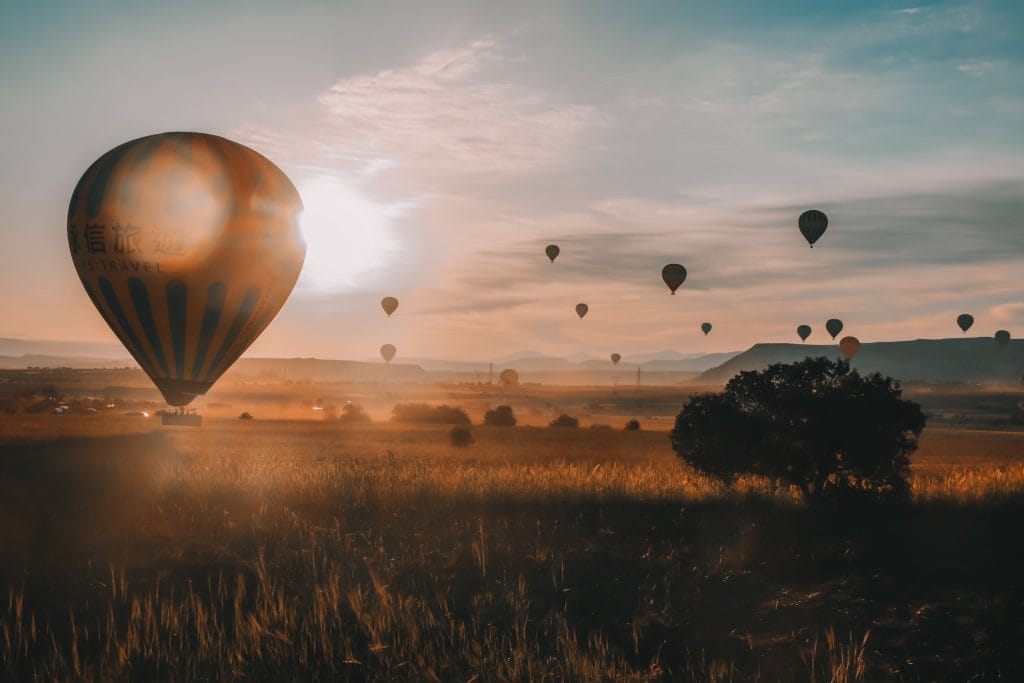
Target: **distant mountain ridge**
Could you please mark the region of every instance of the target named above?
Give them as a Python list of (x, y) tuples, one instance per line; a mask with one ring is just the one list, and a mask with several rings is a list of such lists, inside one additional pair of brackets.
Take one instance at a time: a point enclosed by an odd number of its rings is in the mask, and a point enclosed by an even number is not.
[(430, 383), (434, 381), (419, 365), (407, 363), (366, 362), (310, 358), (240, 358), (228, 370), (224, 377), (236, 377), (245, 376), (281, 380), (328, 382), (342, 381), (359, 382), (397, 382)]
[[(990, 336), (974, 338), (922, 339), (903, 341), (862, 343), (851, 365), (862, 373), (877, 372), (903, 381), (1016, 382), (1024, 375), (1024, 340), (1012, 340), (1002, 348)], [(721, 364), (702, 373), (696, 381), (711, 384), (722, 384), (740, 372), (747, 370), (760, 370), (774, 363), (793, 363), (809, 356), (840, 357), (838, 345), (814, 345), (783, 343), (759, 343)]]
[[(0, 355), (5, 357), (36, 356), (68, 357), (95, 360), (114, 360), (123, 361), (130, 359), (130, 355), (121, 344), (112, 342), (90, 342), (26, 339), (4, 337), (0, 337)], [(128, 360), (129, 364), (135, 362)]]
[(135, 361), (129, 357), (116, 360), (101, 358), (74, 356), (60, 356), (33, 354), (25, 354), (17, 356), (0, 355), (0, 369), (22, 369), (32, 367), (66, 367), (78, 369), (94, 369), (115, 368), (138, 365)]

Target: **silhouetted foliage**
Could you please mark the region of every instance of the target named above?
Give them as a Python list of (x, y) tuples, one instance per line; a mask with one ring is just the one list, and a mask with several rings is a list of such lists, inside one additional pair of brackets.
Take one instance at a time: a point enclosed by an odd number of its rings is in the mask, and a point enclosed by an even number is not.
[(465, 447), (471, 445), (474, 441), (472, 433), (469, 427), (461, 426), (454, 426), (450, 433), (451, 445), (459, 447)]
[(347, 424), (363, 424), (371, 422), (371, 418), (360, 404), (354, 403), (346, 403), (343, 407), (341, 413), (338, 417), (338, 420)]
[(511, 406), (505, 405), (499, 405), (494, 408), (485, 412), (484, 419), (484, 424), (494, 426), (515, 426), (517, 421)]
[[(254, 419), (252, 415), (248, 412), (244, 412), (240, 414), (238, 419), (243, 420), (252, 420)], [(161, 412), (163, 411), (158, 411), (158, 415)]]
[(641, 425), (637, 419), (631, 419), (626, 422), (624, 429), (628, 431), (638, 431), (641, 429)]
[(444, 405), (437, 406), (421, 403), (401, 403), (395, 405), (392, 410), (392, 420), (396, 422), (469, 425), (471, 422), (466, 412), (461, 407)]
[(850, 369), (849, 362), (821, 357), (790, 364), (774, 364), (763, 371), (744, 371), (730, 380), (723, 392), (693, 396), (678, 416), (669, 439), (681, 459), (698, 470), (730, 483), (738, 476), (749, 474), (766, 476), (798, 487), (808, 500), (855, 494), (901, 499), (909, 497), (909, 457), (917, 447), (917, 439), (926, 423), (919, 404), (901, 399), (901, 389), (894, 380), (876, 373), (865, 377)]
[(579, 428), (579, 422), (577, 418), (565, 414), (560, 415), (549, 423), (549, 427), (556, 428)]

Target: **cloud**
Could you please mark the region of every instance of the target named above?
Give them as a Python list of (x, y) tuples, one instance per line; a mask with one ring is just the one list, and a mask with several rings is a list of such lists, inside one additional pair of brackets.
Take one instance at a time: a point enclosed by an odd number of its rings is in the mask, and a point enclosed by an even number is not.
[(975, 60), (959, 64), (956, 68), (959, 72), (970, 76), (979, 77), (983, 76), (995, 69), (999, 67), (998, 63), (992, 61), (980, 60)]
[[(988, 309), (988, 315), (993, 319), (1001, 323), (1009, 323), (1024, 324), (1024, 302), (1014, 302), (993, 306)], [(1021, 334), (1024, 335), (1024, 329)]]
[(318, 98), (314, 119), (298, 134), (262, 129), (246, 130), (248, 139), (289, 154), (302, 154), (307, 165), (383, 165), (415, 178), (418, 188), (435, 187), (444, 179), (475, 177), (492, 172), (522, 172), (540, 167), (565, 165), (587, 134), (602, 124), (603, 116), (591, 106), (569, 102), (517, 82), (510, 68), (522, 59), (487, 37), (458, 48), (430, 53), (411, 65), (340, 79)]

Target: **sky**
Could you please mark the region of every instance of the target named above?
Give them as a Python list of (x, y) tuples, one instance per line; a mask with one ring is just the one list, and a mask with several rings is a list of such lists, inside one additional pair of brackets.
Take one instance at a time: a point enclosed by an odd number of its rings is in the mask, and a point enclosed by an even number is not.
[[(253, 148), (283, 168), (303, 197), (307, 255), (300, 279), (286, 304), (246, 355), (367, 359), (392, 342), (401, 356), (487, 360), (530, 349), (546, 354), (631, 355), (665, 349), (694, 353), (747, 349), (754, 342), (797, 341), (796, 325), (812, 325), (811, 342), (825, 343), (824, 321), (838, 316), (861, 341), (957, 337), (956, 314), (971, 312), (978, 336), (1003, 328), (1024, 337), (1024, 2), (987, 0), (916, 3), (801, 0), (582, 2), (18, 2), (0, 0), (0, 195), (3, 266), (0, 270), (0, 336), (96, 342), (116, 340), (83, 291), (69, 257), (65, 231), (68, 200), (81, 173), (101, 154), (125, 140), (163, 131), (188, 130), (219, 134)], [(810, 207), (827, 212), (830, 228), (812, 250), (797, 230), (797, 216)], [(660, 280), (661, 267), (672, 261), (686, 266), (689, 277), (674, 297)], [(385, 295), (400, 299), (399, 311), (388, 320), (378, 304)], [(549, 242), (562, 248), (553, 265), (543, 253)], [(582, 321), (573, 310), (579, 301), (590, 306)]]

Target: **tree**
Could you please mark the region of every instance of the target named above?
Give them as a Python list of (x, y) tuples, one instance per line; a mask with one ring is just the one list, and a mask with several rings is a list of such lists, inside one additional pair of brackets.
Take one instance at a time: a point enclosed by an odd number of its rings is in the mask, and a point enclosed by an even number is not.
[(399, 403), (392, 407), (392, 420), (396, 422), (437, 424), (456, 424), (467, 425), (471, 423), (467, 413), (461, 407), (444, 405), (437, 406), (421, 403)]
[(549, 423), (549, 427), (556, 428), (579, 428), (579, 422), (577, 418), (565, 414), (560, 415)]
[(678, 415), (669, 439), (680, 458), (698, 470), (730, 483), (738, 476), (752, 474), (770, 477), (798, 487), (807, 500), (855, 494), (901, 499), (909, 497), (909, 456), (916, 450), (918, 438), (926, 423), (919, 404), (901, 399), (901, 389), (893, 379), (876, 373), (865, 377), (850, 369), (849, 362), (821, 357), (790, 364), (775, 364), (762, 371), (745, 371), (732, 378), (722, 392), (693, 396)]
[(517, 422), (512, 407), (507, 405), (499, 405), (492, 409), (486, 411), (484, 417), (484, 424), (494, 426), (515, 426)]
[(343, 407), (341, 413), (338, 417), (338, 420), (346, 424), (363, 424), (371, 422), (371, 418), (360, 404), (350, 402), (346, 402)]

